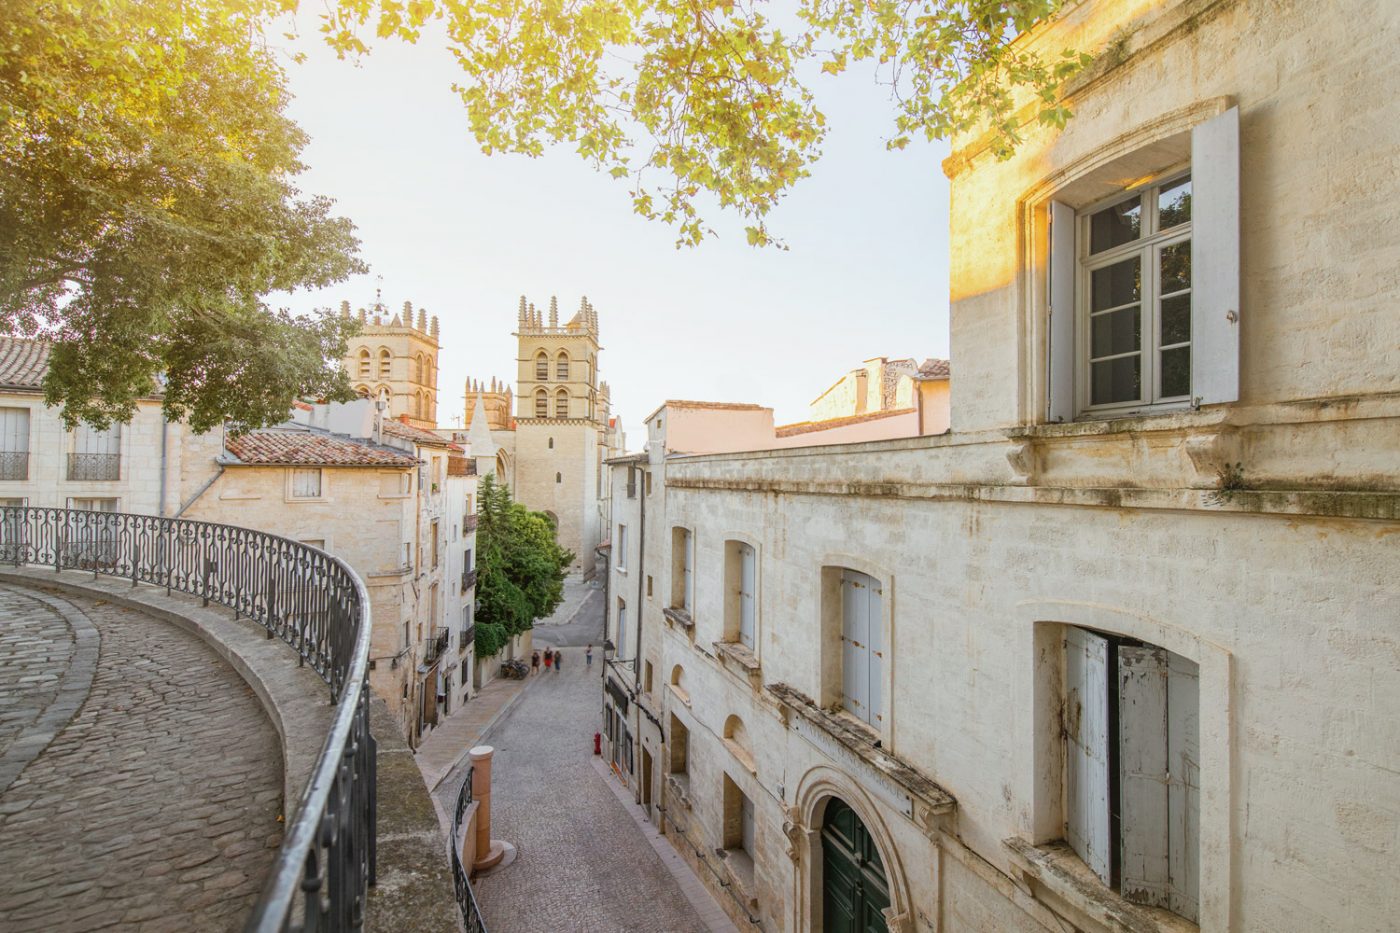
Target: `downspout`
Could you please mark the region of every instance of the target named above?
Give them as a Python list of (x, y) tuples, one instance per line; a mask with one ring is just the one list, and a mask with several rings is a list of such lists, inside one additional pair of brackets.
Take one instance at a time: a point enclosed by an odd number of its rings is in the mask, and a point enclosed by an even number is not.
[(645, 560), (645, 534), (646, 530), (645, 517), (646, 507), (645, 474), (643, 474), (638, 492), (640, 498), (638, 565), (637, 589), (636, 650), (634, 656), (634, 685), (639, 696), (641, 692), (640, 687), (642, 665), (642, 621), (644, 609), (643, 594), (644, 596)]
[(162, 413), (161, 417), (162, 429), (161, 436), (159, 501), (158, 514), (162, 517), (166, 516), (167, 506), (167, 474), (168, 468), (167, 453), (169, 422)]

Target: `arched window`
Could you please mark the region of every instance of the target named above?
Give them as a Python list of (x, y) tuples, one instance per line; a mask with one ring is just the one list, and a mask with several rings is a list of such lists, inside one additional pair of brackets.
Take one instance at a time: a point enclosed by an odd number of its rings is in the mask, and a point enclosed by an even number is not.
[(555, 418), (565, 418), (569, 417), (569, 397), (567, 392), (561, 389), (556, 395), (555, 404)]
[(549, 374), (549, 362), (547, 354), (542, 350), (536, 355), (536, 379), (539, 381), (547, 381)]
[(570, 376), (569, 363), (569, 358), (566, 352), (561, 351), (557, 356), (556, 365), (556, 378), (560, 381), (568, 381)]
[(359, 374), (361, 378), (370, 378), (372, 375), (372, 361), (369, 349), (361, 349), (359, 356)]
[(562, 473), (556, 472), (556, 484), (562, 484)]
[(419, 417), (421, 413), (421, 394), (415, 392), (411, 397), (411, 414), (415, 417)]
[(382, 348), (379, 352), (379, 378), (383, 379), (387, 379), (391, 378), (392, 364), (392, 357), (390, 351), (386, 348)]
[(415, 356), (414, 365), (414, 381), (420, 384), (424, 383), (424, 358), (421, 353)]
[(536, 392), (535, 399), (535, 417), (540, 418), (546, 418), (549, 414), (549, 406), (548, 395), (544, 389), (540, 389)]

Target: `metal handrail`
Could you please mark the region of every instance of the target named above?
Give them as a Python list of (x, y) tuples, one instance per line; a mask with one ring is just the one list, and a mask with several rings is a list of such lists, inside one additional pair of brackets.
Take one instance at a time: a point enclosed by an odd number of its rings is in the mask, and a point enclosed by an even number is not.
[(67, 480), (72, 481), (111, 481), (120, 479), (121, 458), (120, 454), (93, 453), (69, 453), (67, 459)]
[(370, 603), (364, 583), (347, 564), (319, 549), (282, 537), (236, 526), (135, 514), (8, 506), (0, 507), (0, 561), (81, 570), (157, 585), (227, 606), (287, 643), (327, 683), (336, 712), (310, 779), (287, 826), (275, 864), (244, 929), (248, 931), (357, 930), (363, 927), (367, 892), (375, 874), (375, 741), (369, 729), (368, 661), (371, 630)]
[(460, 833), (466, 811), (473, 799), (472, 790), (474, 767), (469, 767), (464, 781), (457, 796), (449, 842), (456, 894), (466, 933), (487, 933), (486, 926), (474, 894), (467, 871), (461, 863), (460, 852)]

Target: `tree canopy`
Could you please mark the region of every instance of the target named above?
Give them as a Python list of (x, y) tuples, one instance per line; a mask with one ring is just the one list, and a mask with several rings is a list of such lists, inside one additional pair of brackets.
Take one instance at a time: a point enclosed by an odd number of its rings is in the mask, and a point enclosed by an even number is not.
[(556, 527), (546, 514), (531, 511), (511, 498), (507, 489), (488, 474), (478, 486), (477, 571), (475, 623), (477, 656), (484, 659), (500, 652), (510, 638), (531, 628), (535, 620), (553, 613), (563, 599), (563, 575), (576, 556), (557, 544)]
[(349, 398), (349, 385), (338, 364), (351, 323), (329, 313), (303, 320), (267, 307), (262, 298), (273, 291), (327, 286), (363, 269), (350, 222), (334, 216), (328, 199), (302, 196), (293, 183), (306, 137), (285, 114), (285, 74), (262, 40), (264, 27), (287, 4), (270, 0), (8, 0), (0, 6), (0, 316), (9, 332), (55, 340), (45, 394), (71, 422), (125, 420), (163, 376), (165, 413), (204, 430), (226, 421), (255, 426), (283, 420), (296, 396)]

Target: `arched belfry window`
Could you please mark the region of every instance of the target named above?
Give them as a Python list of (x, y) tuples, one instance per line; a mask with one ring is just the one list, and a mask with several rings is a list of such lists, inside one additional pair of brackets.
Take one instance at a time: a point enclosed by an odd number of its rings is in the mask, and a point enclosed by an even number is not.
[(382, 348), (379, 352), (379, 378), (388, 380), (391, 376), (392, 366), (392, 357), (390, 351), (386, 348)]
[(547, 392), (543, 389), (539, 389), (535, 395), (535, 417), (540, 418), (546, 418), (549, 414), (549, 402)]
[(422, 384), (424, 381), (424, 356), (420, 353), (415, 357), (414, 374), (414, 381)]
[(569, 417), (569, 397), (567, 391), (561, 390), (556, 394), (555, 405), (555, 418), (565, 418)]
[(558, 355), (556, 361), (556, 378), (560, 381), (568, 381), (570, 377), (570, 363), (569, 358), (566, 352), (561, 351)]
[(535, 366), (536, 381), (547, 381), (549, 377), (549, 360), (547, 354), (542, 350), (536, 355)]
[(372, 360), (370, 351), (367, 349), (362, 349), (359, 354), (359, 374), (361, 378), (370, 378), (372, 375)]

